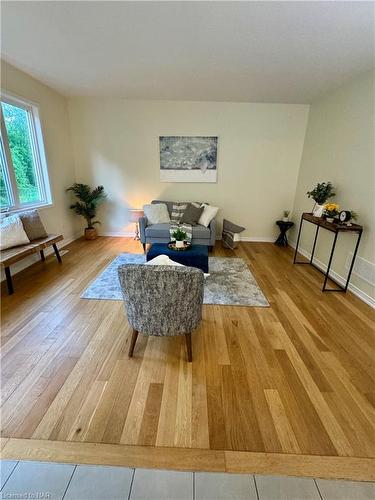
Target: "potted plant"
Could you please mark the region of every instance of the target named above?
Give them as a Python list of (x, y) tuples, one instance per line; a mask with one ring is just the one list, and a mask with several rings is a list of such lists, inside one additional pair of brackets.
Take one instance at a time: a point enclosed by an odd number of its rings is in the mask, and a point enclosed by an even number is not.
[(97, 236), (97, 232), (94, 226), (101, 223), (97, 220), (93, 220), (95, 219), (98, 206), (106, 199), (106, 194), (103, 186), (99, 186), (93, 189), (91, 189), (89, 185), (79, 183), (75, 183), (66, 190), (68, 191), (72, 191), (79, 201), (69, 206), (75, 214), (83, 216), (86, 221), (87, 225), (85, 229), (85, 238), (88, 240), (94, 240)]
[(187, 233), (179, 228), (172, 233), (172, 237), (176, 240), (176, 248), (182, 248), (184, 245), (184, 241), (185, 241), (187, 237)]
[(285, 222), (289, 222), (289, 219), (290, 211), (286, 210), (284, 211), (283, 212), (283, 216), (282, 221)]
[(340, 205), (333, 203), (329, 203), (324, 206), (324, 213), (325, 217), (328, 222), (334, 222), (334, 218), (338, 215), (339, 211), (338, 212), (339, 206)]
[(324, 205), (329, 198), (335, 196), (334, 188), (331, 182), (326, 182), (328, 183), (322, 182), (324, 183), (318, 183), (312, 191), (307, 192), (308, 198), (312, 198), (315, 202), (313, 209), (313, 215), (317, 217), (321, 217), (323, 213), (324, 209)]

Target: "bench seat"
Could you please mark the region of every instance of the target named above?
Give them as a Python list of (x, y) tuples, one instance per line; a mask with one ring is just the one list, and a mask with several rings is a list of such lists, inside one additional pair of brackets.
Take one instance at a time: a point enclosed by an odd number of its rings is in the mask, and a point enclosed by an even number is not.
[(16, 263), (29, 256), (36, 253), (40, 253), (42, 261), (45, 261), (44, 253), (44, 249), (52, 245), (58, 260), (61, 263), (61, 258), (56, 244), (63, 239), (63, 235), (48, 235), (47, 237), (36, 239), (26, 245), (18, 246), (0, 251), (0, 264), (5, 270), (9, 294), (12, 294), (14, 290), (11, 276), (9, 266)]

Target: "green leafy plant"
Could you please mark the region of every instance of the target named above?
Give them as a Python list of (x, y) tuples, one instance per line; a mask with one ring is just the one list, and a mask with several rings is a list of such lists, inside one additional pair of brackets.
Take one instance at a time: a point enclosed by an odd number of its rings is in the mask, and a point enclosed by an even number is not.
[(320, 205), (322, 205), (330, 198), (334, 196), (335, 196), (334, 187), (331, 182), (326, 182), (328, 183), (322, 182), (324, 183), (318, 183), (313, 190), (307, 192), (308, 198), (312, 198), (314, 201)]
[(79, 201), (69, 206), (74, 212), (74, 213), (83, 217), (86, 221), (88, 229), (92, 229), (95, 224), (100, 224), (99, 220), (93, 220), (96, 216), (98, 206), (105, 201), (107, 195), (105, 194), (103, 186), (99, 186), (93, 189), (91, 189), (89, 185), (79, 183), (75, 183), (66, 190), (68, 191), (72, 191)]
[(354, 211), (350, 211), (350, 215), (351, 219), (349, 220), (357, 220), (358, 218), (358, 214)]
[(283, 215), (285, 218), (289, 217), (290, 213), (290, 212), (289, 210), (285, 210), (283, 211)]
[(172, 233), (172, 237), (177, 241), (183, 241), (187, 239), (187, 233), (179, 228)]

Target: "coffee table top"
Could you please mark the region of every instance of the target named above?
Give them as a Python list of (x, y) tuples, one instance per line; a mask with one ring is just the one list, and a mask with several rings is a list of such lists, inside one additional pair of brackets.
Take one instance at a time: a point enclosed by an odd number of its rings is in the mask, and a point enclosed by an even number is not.
[(204, 245), (192, 245), (188, 250), (182, 251), (173, 250), (168, 247), (168, 243), (153, 243), (148, 251), (147, 255), (151, 254), (154, 257), (163, 254), (170, 256), (174, 256), (179, 255), (180, 257), (184, 255), (192, 257), (193, 255), (196, 256), (208, 257), (208, 246)]

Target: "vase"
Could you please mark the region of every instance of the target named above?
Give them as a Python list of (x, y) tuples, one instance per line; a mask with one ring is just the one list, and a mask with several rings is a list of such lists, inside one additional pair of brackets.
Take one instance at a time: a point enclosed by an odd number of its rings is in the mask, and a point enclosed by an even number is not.
[(313, 210), (313, 215), (316, 217), (321, 217), (323, 215), (324, 209), (325, 208), (324, 205), (321, 205), (317, 203), (315, 203)]
[(284, 222), (289, 222), (289, 217), (283, 217), (282, 220)]
[(88, 240), (93, 240), (97, 238), (97, 232), (96, 228), (85, 228), (85, 239)]
[(326, 217), (326, 221), (330, 223), (333, 223), (334, 222), (334, 218), (332, 217)]
[(183, 248), (184, 246), (184, 242), (182, 239), (181, 241), (177, 240), (176, 241), (176, 248)]

